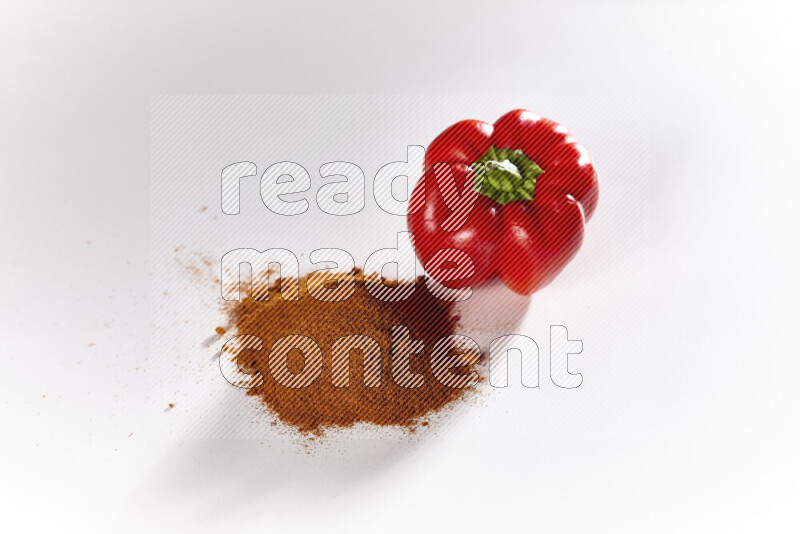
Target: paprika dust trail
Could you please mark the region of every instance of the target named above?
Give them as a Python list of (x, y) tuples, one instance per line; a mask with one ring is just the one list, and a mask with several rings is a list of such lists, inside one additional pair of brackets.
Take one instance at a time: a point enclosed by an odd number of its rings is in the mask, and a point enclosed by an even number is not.
[[(290, 282), (299, 284), (299, 300), (283, 300), (278, 282), (267, 288), (268, 298), (257, 300), (243, 293), (242, 300), (226, 303), (225, 310), (228, 316), (228, 335), (249, 335), (258, 337), (262, 343), (261, 350), (246, 349), (222, 354), (222, 358), (232, 359), (243, 372), (260, 377), (246, 394), (256, 397), (277, 420), (309, 435), (321, 435), (326, 429), (349, 427), (359, 423), (407, 428), (411, 433), (419, 426), (426, 426), (426, 417), (470, 396), (475, 387), (450, 387), (437, 380), (431, 367), (431, 355), (438, 340), (457, 333), (458, 319), (452, 304), (438, 299), (430, 294), (422, 276), (413, 281), (394, 283), (417, 286), (407, 299), (394, 302), (380, 300), (369, 294), (362, 271), (341, 275), (353, 278), (354, 292), (348, 299), (337, 301), (316, 300), (308, 291), (315, 286), (305, 277)], [(322, 371), (308, 386), (296, 388), (287, 387), (276, 380), (270, 367), (270, 350), (278, 339), (291, 335), (307, 336), (319, 346), (322, 356)], [(375, 375), (369, 384), (365, 370), (365, 351), (353, 348), (343, 360), (349, 363), (347, 386), (342, 386), (340, 372), (337, 385), (332, 372), (332, 349), (337, 339), (354, 335), (367, 336), (375, 340), (380, 348), (379, 386)], [(412, 343), (417, 340), (424, 342), (424, 349), (409, 358), (410, 372), (423, 376), (423, 383), (415, 388), (404, 387), (392, 376), (392, 327), (407, 327)], [(285, 363), (290, 373), (301, 374), (307, 362), (300, 350), (290, 350)], [(450, 345), (448, 352), (462, 362), (477, 363), (481, 354)], [(467, 364), (450, 369), (455, 376), (477, 375), (476, 370)]]

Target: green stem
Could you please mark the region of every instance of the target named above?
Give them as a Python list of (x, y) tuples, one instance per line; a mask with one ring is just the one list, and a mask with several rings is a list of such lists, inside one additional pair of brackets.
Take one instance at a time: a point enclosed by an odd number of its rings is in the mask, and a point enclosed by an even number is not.
[(532, 200), (537, 177), (545, 171), (520, 150), (506, 149), (498, 149), (494, 147), (490, 147), (486, 154), (471, 166), (476, 172), (477, 178), (475, 185), (478, 192), (491, 198), (503, 205), (513, 201), (526, 200)]

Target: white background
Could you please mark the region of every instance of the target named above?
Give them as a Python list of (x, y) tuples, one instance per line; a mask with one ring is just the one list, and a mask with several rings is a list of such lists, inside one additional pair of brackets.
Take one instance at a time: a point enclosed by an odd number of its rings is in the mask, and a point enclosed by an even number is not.
[[(428, 530), (497, 531), (526, 528), (548, 531), (797, 531), (798, 489), (796, 361), (792, 336), (800, 318), (797, 253), (798, 134), (796, 9), (787, 2), (555, 3), (254, 3), (141, 2), (129, 7), (102, 2), (5, 2), (0, 9), (0, 151), (3, 300), (0, 459), (1, 524), (14, 530), (247, 531)], [(563, 322), (585, 346), (575, 362), (586, 382), (577, 390), (559, 390), (543, 378), (539, 391), (513, 389), (490, 395), (415, 440), (354, 434), (309, 453), (279, 435), (257, 432), (245, 439), (228, 430), (252, 423), (231, 422), (230, 399), (239, 394), (222, 384), (199, 337), (169, 360), (151, 342), (159, 270), (151, 263), (150, 104), (155, 94), (275, 94), (307, 94), (501, 94), (530, 95), (522, 105), (564, 121), (592, 151), (601, 170), (601, 205), (579, 256), (555, 284), (533, 300), (523, 328), (546, 347), (546, 323)], [(476, 114), (456, 105), (418, 122), (422, 145), (452, 121)], [(216, 316), (190, 313), (198, 336), (214, 328)], [(196, 177), (198, 189), (216, 187), (218, 168)], [(196, 284), (188, 280), (183, 295), (197, 301)], [(196, 216), (197, 204), (175, 202)], [(266, 165), (272, 154), (253, 155)]]

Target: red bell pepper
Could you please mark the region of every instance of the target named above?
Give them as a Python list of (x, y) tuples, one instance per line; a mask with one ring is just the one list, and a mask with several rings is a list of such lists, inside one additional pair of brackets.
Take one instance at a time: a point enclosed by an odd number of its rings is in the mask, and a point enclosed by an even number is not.
[(520, 294), (530, 294), (550, 283), (574, 256), (582, 243), (585, 223), (591, 218), (598, 201), (597, 175), (588, 153), (563, 126), (525, 110), (514, 110), (502, 116), (493, 125), (475, 120), (461, 121), (448, 128), (433, 141), (426, 152), (425, 175), (416, 186), (409, 203), (408, 226), (414, 237), (416, 253), (428, 273), (448, 288), (476, 286), (496, 275), (513, 291)]

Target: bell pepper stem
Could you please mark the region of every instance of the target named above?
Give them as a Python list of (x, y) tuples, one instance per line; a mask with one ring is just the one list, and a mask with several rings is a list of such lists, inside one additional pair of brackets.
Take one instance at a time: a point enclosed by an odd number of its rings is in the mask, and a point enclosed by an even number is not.
[(503, 205), (513, 201), (526, 200), (532, 200), (536, 184), (536, 178), (545, 171), (529, 158), (522, 150), (497, 148), (491, 146), (485, 155), (475, 162), (472, 166), (477, 175), (475, 186), (478, 192), (493, 199)]

